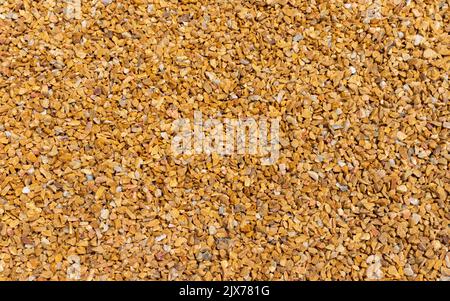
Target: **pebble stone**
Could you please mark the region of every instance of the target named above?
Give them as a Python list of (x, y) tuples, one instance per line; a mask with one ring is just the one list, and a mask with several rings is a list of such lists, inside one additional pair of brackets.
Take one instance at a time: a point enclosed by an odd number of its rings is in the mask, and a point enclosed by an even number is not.
[[(17, 0), (0, 3), (0, 280), (419, 280), (450, 280), (449, 237), (449, 136), (450, 124), (448, 71), (449, 67), (449, 1), (326, 1), (250, 0), (210, 1), (161, 0), (43, 1)], [(171, 151), (172, 121), (183, 117), (193, 121), (194, 111), (201, 111), (204, 117), (233, 118), (257, 116), (280, 119), (280, 157), (271, 165), (261, 165), (258, 156), (233, 154), (224, 157), (194, 152), (176, 157)]]

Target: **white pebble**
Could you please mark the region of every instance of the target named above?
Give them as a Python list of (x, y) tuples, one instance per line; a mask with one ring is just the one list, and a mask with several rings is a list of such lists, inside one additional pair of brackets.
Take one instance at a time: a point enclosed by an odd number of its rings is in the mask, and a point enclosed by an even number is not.
[(30, 188), (27, 186), (26, 186), (22, 189), (22, 193), (25, 194), (29, 194), (30, 192)]
[(217, 232), (216, 228), (214, 227), (216, 226), (210, 225), (209, 228), (209, 234), (211, 235), (215, 235)]
[(412, 198), (409, 199), (410, 203), (411, 204), (415, 206), (419, 205), (419, 200), (415, 198), (410, 197)]
[(415, 274), (410, 265), (408, 264), (406, 264), (403, 270), (404, 270), (404, 274), (409, 277), (414, 276)]
[(103, 219), (107, 219), (109, 216), (109, 210), (107, 209), (102, 209), (100, 213), (100, 218)]
[(168, 138), (169, 140), (169, 136), (168, 133), (163, 131), (163, 132), (160, 133), (160, 134), (162, 138), (167, 140)]
[(312, 171), (308, 171), (308, 175), (313, 179), (316, 181), (319, 179), (319, 176), (316, 172)]
[(303, 38), (303, 35), (299, 34), (297, 34), (293, 37), (293, 41), (296, 42), (303, 40), (304, 36)]
[(389, 163), (391, 167), (394, 167), (396, 164), (394, 159), (389, 159)]
[(165, 239), (167, 236), (166, 234), (162, 234), (162, 235), (155, 237), (155, 241), (158, 242), (159, 242)]
[(345, 161), (340, 160), (337, 162), (340, 167), (342, 167), (346, 166), (346, 165)]
[(285, 175), (286, 173), (286, 165), (282, 163), (279, 164), (279, 169), (282, 175)]
[(421, 216), (415, 213), (413, 213), (411, 217), (411, 219), (413, 223), (413, 225), (417, 225), (420, 221), (421, 220)]
[(419, 35), (415, 35), (414, 38), (414, 45), (417, 46), (421, 44), (424, 38), (423, 36)]
[(336, 183), (336, 185), (339, 189), (341, 191), (346, 192), (348, 191), (348, 187), (347, 185), (343, 185), (339, 183)]

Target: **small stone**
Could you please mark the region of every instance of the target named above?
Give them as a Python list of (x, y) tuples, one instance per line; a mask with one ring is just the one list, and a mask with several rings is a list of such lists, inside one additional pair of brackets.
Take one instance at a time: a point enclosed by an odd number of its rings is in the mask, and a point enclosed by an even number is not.
[(405, 275), (409, 277), (411, 277), (415, 275), (415, 274), (410, 265), (408, 264), (406, 264), (403, 270)]
[(425, 50), (423, 54), (424, 58), (428, 59), (437, 57), (438, 55), (435, 51), (429, 48)]
[(396, 267), (392, 265), (388, 267), (388, 274), (393, 276), (397, 276), (398, 274), (398, 272), (396, 268), (394, 268)]
[(319, 177), (318, 173), (317, 173), (313, 171), (308, 171), (308, 175), (313, 179), (316, 181), (320, 178)]
[(45, 98), (43, 100), (42, 98), (41, 104), (44, 109), (50, 108), (49, 107), (49, 100)]
[(286, 165), (282, 163), (279, 164), (279, 169), (281, 174), (284, 175), (286, 174)]
[(405, 185), (400, 185), (397, 187), (397, 191), (401, 192), (402, 193), (406, 193), (408, 190), (407, 186)]
[(414, 45), (417, 46), (421, 44), (424, 38), (423, 36), (419, 35), (415, 35), (414, 38)]
[(346, 162), (341, 160), (340, 160), (337, 162), (340, 167), (342, 167), (346, 166)]
[(74, 255), (69, 255), (67, 258), (68, 262), (71, 263), (80, 263), (80, 257), (78, 255), (72, 254)]
[(339, 183), (336, 183), (336, 185), (339, 189), (341, 191), (346, 192), (348, 191), (348, 187), (347, 185), (343, 185)]
[(382, 278), (383, 277), (383, 273), (381, 269), (381, 264), (380, 262), (376, 262), (376, 263), (369, 265), (367, 269), (366, 275), (369, 280), (378, 280)]
[(410, 204), (414, 205), (415, 206), (419, 205), (419, 200), (416, 198), (412, 198), (412, 196), (409, 200)]
[(215, 73), (211, 72), (205, 72), (206, 75), (211, 82), (217, 85), (219, 85), (221, 81), (220, 81)]
[(275, 98), (275, 100), (279, 103), (281, 103), (282, 99), (283, 101), (283, 96), (284, 96), (286, 92), (283, 90), (279, 91), (279, 92)]
[(413, 225), (417, 225), (420, 221), (421, 220), (421, 216), (415, 213), (414, 212), (411, 216), (411, 220)]
[(30, 192), (30, 188), (28, 186), (24, 186), (26, 187), (23, 187), (22, 192), (24, 194), (29, 194)]
[(447, 193), (443, 187), (439, 186), (436, 189), (436, 191), (438, 195), (440, 200), (443, 201), (447, 199)]
[(216, 228), (212, 225), (210, 225), (209, 228), (209, 234), (211, 235), (215, 235), (217, 232)]
[(298, 42), (304, 39), (303, 35), (301, 34), (296, 34), (293, 38), (293, 42)]
[(167, 236), (166, 234), (161, 234), (163, 235), (160, 235), (156, 237), (155, 236), (155, 241), (158, 242), (159, 242), (165, 239)]
[(398, 131), (396, 136), (399, 140), (403, 140), (407, 138), (407, 135), (401, 131)]
[(100, 214), (100, 218), (106, 220), (104, 219), (108, 219), (109, 215), (109, 210), (107, 209), (102, 209)]

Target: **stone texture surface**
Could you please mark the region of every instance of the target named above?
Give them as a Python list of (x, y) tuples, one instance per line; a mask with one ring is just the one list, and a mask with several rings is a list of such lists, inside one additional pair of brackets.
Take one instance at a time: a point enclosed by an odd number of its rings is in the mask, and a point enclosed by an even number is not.
[[(321, 1), (272, 0), (228, 1), (163, 0), (103, 1), (7, 0), (0, 2), (0, 280), (130, 279), (194, 280), (395, 279), (424, 280), (449, 279), (449, 88), (449, 9), (447, 1)], [(193, 110), (235, 118), (239, 115), (281, 117), (282, 147), (277, 165), (261, 166), (258, 159), (250, 156), (213, 157), (201, 154), (189, 157), (173, 157), (170, 151), (171, 123), (176, 117), (192, 118)]]

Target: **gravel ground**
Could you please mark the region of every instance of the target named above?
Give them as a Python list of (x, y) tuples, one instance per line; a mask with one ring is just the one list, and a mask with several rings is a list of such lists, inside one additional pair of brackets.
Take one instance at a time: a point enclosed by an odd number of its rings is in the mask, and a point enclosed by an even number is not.
[[(0, 5), (0, 280), (321, 280), (450, 280), (449, 226), (450, 159), (449, 152), (449, 84), (450, 30), (448, 1), (391, 1), (205, 0), (101, 0), (1, 0)], [(201, 112), (204, 120), (255, 118), (260, 128), (262, 118), (280, 120), (278, 154), (272, 164), (262, 164), (259, 154), (232, 152), (226, 155), (197, 151), (173, 154), (174, 121), (182, 119), (194, 120), (196, 112)], [(204, 135), (215, 138), (214, 131)]]

